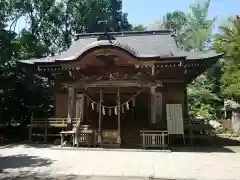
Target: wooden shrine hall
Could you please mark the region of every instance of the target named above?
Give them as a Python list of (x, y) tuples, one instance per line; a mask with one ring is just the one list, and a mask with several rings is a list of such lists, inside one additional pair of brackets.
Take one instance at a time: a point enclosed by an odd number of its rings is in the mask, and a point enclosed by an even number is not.
[[(41, 119), (33, 118), (29, 127), (29, 140), (36, 134), (32, 133), (35, 127), (41, 127), (45, 129), (43, 134), (45, 141), (48, 135), (48, 130), (53, 127), (59, 127), (59, 134), (62, 138), (62, 147), (69, 141), (74, 146), (108, 146), (132, 148), (141, 147), (145, 148), (150, 147), (166, 147), (168, 144), (168, 137), (181, 136), (184, 143), (185, 135), (191, 134), (191, 121), (188, 116), (187, 101), (187, 93), (186, 86), (207, 69), (217, 62), (223, 55), (212, 52), (187, 52), (178, 47), (174, 36), (170, 30), (162, 30), (158, 31), (130, 32), (108, 32), (102, 33), (80, 34), (67, 51), (55, 56), (38, 59), (19, 61), (23, 65), (29, 65), (44, 76), (48, 73), (52, 73), (55, 78), (55, 116)], [(71, 135), (67, 142), (63, 137)]]

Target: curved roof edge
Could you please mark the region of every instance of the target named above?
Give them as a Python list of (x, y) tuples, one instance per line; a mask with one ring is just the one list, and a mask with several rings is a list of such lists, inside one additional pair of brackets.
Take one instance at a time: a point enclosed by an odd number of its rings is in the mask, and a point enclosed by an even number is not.
[(116, 40), (112, 41), (104, 40), (100, 40), (102, 41), (96, 41), (88, 45), (79, 51), (79, 53), (74, 56), (73, 56), (66, 58), (57, 58), (56, 61), (72, 61), (76, 60), (80, 57), (85, 55), (87, 53), (99, 48), (105, 48), (109, 47), (112, 48), (116, 48), (123, 51), (136, 58), (138, 57), (141, 58), (141, 55), (134, 49), (127, 45), (121, 43)]
[[(166, 34), (170, 35), (168, 34), (174, 35), (173, 32), (173, 30), (169, 29), (162, 29), (160, 30), (156, 30), (140, 31), (130, 31), (114, 32), (106, 32), (110, 35), (115, 36), (124, 36), (141, 35), (148, 35), (155, 34), (159, 34), (163, 35)], [(94, 33), (87, 33), (77, 34), (74, 36), (78, 39), (88, 37), (88, 38), (91, 37), (97, 37), (102, 35), (104, 33), (102, 32), (98, 32)]]

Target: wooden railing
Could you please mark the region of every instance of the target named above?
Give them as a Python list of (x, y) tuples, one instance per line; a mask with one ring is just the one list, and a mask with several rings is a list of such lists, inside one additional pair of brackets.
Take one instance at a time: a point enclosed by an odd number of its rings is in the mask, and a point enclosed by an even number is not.
[(166, 131), (147, 130), (144, 130), (140, 131), (140, 134), (142, 138), (142, 146), (143, 148), (152, 147), (159, 147), (163, 148), (167, 147), (168, 143), (168, 132)]
[[(30, 126), (44, 126), (59, 127), (65, 127), (67, 126), (67, 122), (68, 118), (40, 118), (36, 119), (32, 119), (31, 122)], [(75, 125), (79, 118), (72, 118), (72, 122), (73, 126)]]

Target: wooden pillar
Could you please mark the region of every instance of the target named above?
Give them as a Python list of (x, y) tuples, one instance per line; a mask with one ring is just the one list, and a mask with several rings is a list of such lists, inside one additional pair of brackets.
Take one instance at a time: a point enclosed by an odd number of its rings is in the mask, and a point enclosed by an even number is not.
[(99, 131), (98, 138), (98, 142), (101, 146), (102, 142), (102, 128), (101, 130), (102, 122), (102, 106), (101, 108), (102, 104), (103, 95), (102, 92), (102, 87), (100, 90), (100, 97), (99, 106), (96, 108), (100, 108), (98, 109), (99, 113)]
[(156, 123), (156, 109), (155, 105), (156, 107), (155, 102), (155, 87), (151, 86), (150, 89), (151, 96), (150, 94), (151, 98), (150, 96), (150, 105), (151, 107), (150, 106), (151, 110), (151, 123)]
[(33, 119), (33, 113), (32, 113), (30, 122), (29, 131), (29, 141), (32, 141), (32, 133)]
[[(83, 122), (84, 116), (84, 98), (85, 98), (84, 94), (76, 94), (76, 109), (75, 107), (76, 111), (76, 124), (80, 119), (80, 122)], [(81, 135), (79, 128), (77, 126), (76, 130), (76, 134), (74, 138), (77, 145), (78, 148), (79, 145), (79, 139)]]
[(118, 134), (117, 143), (120, 144), (121, 144), (121, 133), (120, 135), (121, 131), (121, 118), (120, 115), (121, 111), (120, 107), (121, 109), (120, 104), (120, 90), (118, 87), (117, 92), (117, 107), (118, 105), (117, 109), (118, 121)]
[[(32, 65), (32, 68), (28, 69), (27, 67), (27, 80), (29, 85), (30, 83), (30, 87), (27, 88), (33, 89), (32, 88), (34, 84), (34, 79), (35, 69)], [(29, 141), (32, 141), (32, 134), (33, 128), (34, 114), (35, 106), (33, 102), (32, 106), (32, 110), (30, 123), (29, 130)], [(35, 92), (35, 91), (32, 91), (33, 95), (32, 93), (32, 97), (34, 100)]]
[(45, 144), (47, 142), (48, 130), (47, 125), (45, 128), (44, 140)]
[[(134, 99), (134, 104), (132, 106), (132, 111), (131, 109), (132, 113), (132, 121), (135, 121), (135, 107), (136, 99)], [(132, 93), (132, 98), (134, 95), (134, 93)]]
[(76, 94), (76, 117), (75, 115), (76, 119), (81, 118), (81, 121), (83, 121), (84, 113), (84, 104), (85, 98), (84, 94)]
[[(191, 144), (192, 144), (193, 132), (192, 134), (191, 120), (189, 119), (188, 112), (188, 103), (187, 88), (187, 84), (184, 84), (184, 97), (183, 112), (183, 117), (184, 119), (183, 125), (188, 125), (188, 132), (190, 143)], [(184, 123), (185, 122), (189, 123), (188, 124)]]
[(69, 87), (69, 91), (68, 106), (68, 113), (67, 128), (68, 130), (72, 130), (72, 121), (73, 113), (72, 115), (74, 103), (74, 89), (73, 87)]
[(47, 142), (48, 130), (48, 126), (47, 128), (48, 124), (48, 119), (45, 120), (45, 124), (44, 131), (45, 129), (44, 134), (44, 142), (46, 143)]
[(186, 119), (190, 118), (188, 116), (188, 100), (187, 89), (187, 85), (184, 85), (184, 113), (183, 111), (184, 115), (184, 118), (188, 118)]

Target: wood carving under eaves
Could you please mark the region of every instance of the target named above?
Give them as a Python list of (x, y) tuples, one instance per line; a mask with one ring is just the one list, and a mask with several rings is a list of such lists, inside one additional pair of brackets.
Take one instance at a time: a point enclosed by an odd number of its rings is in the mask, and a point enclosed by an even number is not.
[(150, 75), (152, 74), (149, 72), (140, 72), (136, 73), (106, 73), (103, 75), (91, 75), (87, 76), (81, 75), (80, 74), (76, 75), (75, 73), (71, 74), (72, 75), (67, 77), (65, 76), (57, 76), (57, 81), (61, 83), (69, 84), (77, 82), (84, 85), (86, 84), (95, 82), (100, 81), (107, 81), (105, 80), (114, 81), (123, 80), (127, 81), (134, 80), (139, 80), (145, 82), (150, 82), (154, 80), (154, 77)]

